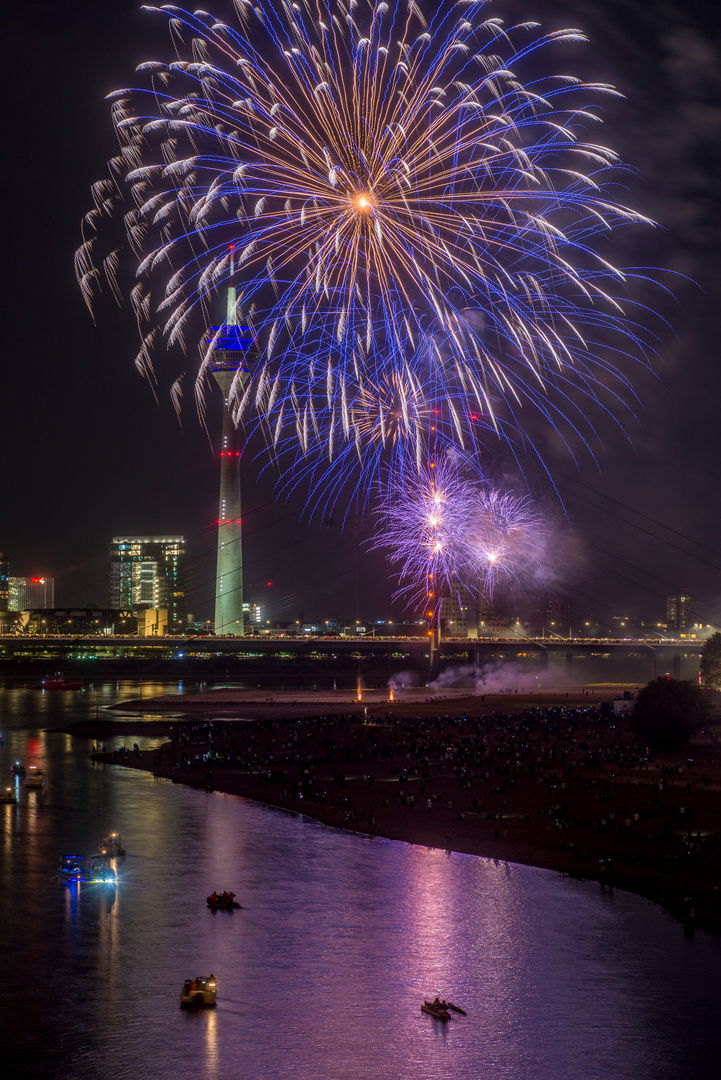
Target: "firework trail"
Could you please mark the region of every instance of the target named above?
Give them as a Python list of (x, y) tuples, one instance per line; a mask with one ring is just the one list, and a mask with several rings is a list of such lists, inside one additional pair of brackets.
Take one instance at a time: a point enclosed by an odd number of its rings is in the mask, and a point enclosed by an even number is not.
[[(575, 444), (593, 438), (592, 405), (611, 416), (632, 396), (628, 357), (644, 355), (638, 333), (618, 302), (627, 276), (593, 249), (614, 227), (646, 220), (604, 192), (616, 174), (614, 153), (583, 136), (599, 117), (588, 104), (614, 91), (564, 75), (540, 77), (538, 51), (584, 40), (575, 29), (539, 35), (534, 22), (506, 29), (488, 0), (443, 3), (427, 21), (415, 1), (319, 0), (235, 0), (229, 22), (176, 7), (151, 8), (168, 19), (176, 58), (140, 64), (141, 87), (109, 95), (120, 148), (105, 179), (96, 183), (76, 261), (79, 280), (89, 305), (103, 285), (119, 296), (130, 271), (129, 292), (141, 339), (137, 367), (153, 381), (156, 353), (178, 344), (191, 352), (202, 338), (212, 297), (228, 281), (231, 244), (239, 271), (238, 306), (256, 336), (259, 352), (254, 374), (234, 398), (237, 421), (260, 421), (271, 446), (309, 458), (308, 475), (331, 491), (342, 477), (378, 471), (385, 453), (418, 467), (434, 409), (443, 414), (444, 442), (472, 452), (487, 440), (527, 448), (538, 417)], [(201, 404), (211, 365), (212, 344), (189, 373)], [(172, 391), (178, 402), (185, 386), (182, 376)]]
[(371, 546), (384, 549), (399, 578), (400, 586), (395, 596), (405, 598), (409, 607), (426, 607), (426, 616), (431, 619), (436, 615), (443, 596), (457, 596), (461, 603), (470, 595), (491, 598), (499, 581), (517, 579), (536, 565), (545, 530), (529, 498), (495, 490), (477, 479), (462, 477), (455, 463), (441, 459), (433, 459), (409, 476), (389, 475), (385, 496), (377, 511), (380, 528)]

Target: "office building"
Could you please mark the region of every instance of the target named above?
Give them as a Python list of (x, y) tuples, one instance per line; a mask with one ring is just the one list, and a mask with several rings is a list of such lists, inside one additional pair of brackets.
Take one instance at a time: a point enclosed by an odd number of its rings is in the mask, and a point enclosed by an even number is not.
[(8, 605), (9, 597), (8, 593), (9, 583), (9, 562), (6, 556), (0, 551), (0, 611), (8, 610)]
[(468, 624), (467, 609), (457, 594), (441, 597), (439, 615), (439, 628), (442, 635), (448, 637), (468, 637)]
[(137, 621), (130, 611), (123, 611), (93, 608), (52, 608), (26, 611), (21, 617), (21, 627), (28, 634), (40, 636), (92, 636), (135, 635), (137, 631)]
[(110, 604), (112, 609), (121, 609), (136, 612), (146, 609), (167, 610), (167, 629), (171, 632), (184, 630), (186, 621), (185, 575), (186, 548), (184, 538), (177, 536), (116, 536), (110, 546)]
[(256, 627), (262, 623), (262, 610), (259, 604), (255, 603), (243, 602), (243, 612), (245, 629)]
[(692, 609), (694, 604), (693, 597), (683, 594), (667, 597), (666, 621), (669, 630), (686, 631), (691, 627), (696, 620), (696, 612)]
[(8, 609), (14, 611), (21, 611), (34, 610), (54, 607), (54, 578), (35, 576), (31, 577), (11, 576), (8, 579)]

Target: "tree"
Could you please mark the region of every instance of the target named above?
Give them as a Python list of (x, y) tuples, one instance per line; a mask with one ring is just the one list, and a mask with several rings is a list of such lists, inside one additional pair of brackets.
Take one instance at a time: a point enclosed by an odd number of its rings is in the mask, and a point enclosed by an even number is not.
[(721, 633), (716, 632), (707, 640), (702, 653), (700, 671), (707, 685), (721, 690)]
[(692, 682), (660, 677), (651, 681), (639, 691), (631, 717), (631, 724), (637, 738), (658, 750), (671, 750), (686, 746), (692, 734), (704, 726), (710, 716), (710, 704), (701, 689)]

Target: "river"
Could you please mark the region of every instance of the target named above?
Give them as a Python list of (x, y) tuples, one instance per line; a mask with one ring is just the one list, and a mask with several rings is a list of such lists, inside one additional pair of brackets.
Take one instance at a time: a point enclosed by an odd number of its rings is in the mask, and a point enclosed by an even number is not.
[[(3, 955), (1, 1007), (4, 1075), (60, 1080), (152, 1080), (298, 1078), (311, 1080), (717, 1080), (721, 1058), (718, 1011), (721, 995), (721, 944), (703, 933), (690, 940), (656, 908), (636, 897), (537, 869), (346, 833), (227, 795), (188, 789), (121, 766), (94, 766), (90, 742), (61, 734), (57, 728), (94, 715), (105, 703), (138, 695), (138, 684), (111, 684), (83, 693), (39, 693), (8, 684), (0, 688), (1, 776), (18, 789), (18, 804), (0, 806), (0, 937)], [(55, 871), (60, 853), (91, 854), (108, 831), (119, 830), (128, 855), (116, 861), (118, 886), (59, 883)], [(189, 1014), (178, 1007), (183, 979), (212, 972), (218, 979), (218, 1008)], [(442, 1025), (419, 1010), (420, 1002), (439, 991), (469, 1012)], [(9, 773), (14, 759), (41, 767), (48, 776), (44, 792), (26, 790)], [(211, 888), (235, 890), (242, 910), (212, 913), (204, 902)], [(176, 688), (146, 685), (145, 694)]]

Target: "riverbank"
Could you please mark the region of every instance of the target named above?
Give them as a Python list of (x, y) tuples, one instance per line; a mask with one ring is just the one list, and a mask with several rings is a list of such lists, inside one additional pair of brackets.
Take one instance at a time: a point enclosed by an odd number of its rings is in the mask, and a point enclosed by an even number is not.
[[(636, 746), (623, 717), (601, 717), (598, 692), (550, 691), (539, 707), (537, 693), (437, 697), (420, 690), (411, 701), (354, 701), (317, 701), (317, 695), (276, 695), (270, 702), (206, 694), (183, 720), (154, 721), (155, 733), (169, 741), (155, 750), (134, 752), (127, 737), (125, 750), (97, 755), (98, 759), (148, 770), (174, 781), (221, 791), (302, 813), (326, 824), (423, 845), (542, 867), (632, 891), (659, 904), (687, 925), (721, 933), (721, 756), (717, 730), (696, 740), (686, 751), (647, 759), (645, 748)], [(148, 730), (148, 721), (105, 721), (95, 734), (84, 724), (82, 733), (102, 741), (112, 731)], [(176, 698), (142, 703), (157, 716), (164, 706), (186, 710), (186, 701)], [(210, 722), (197, 713), (221, 718)]]

